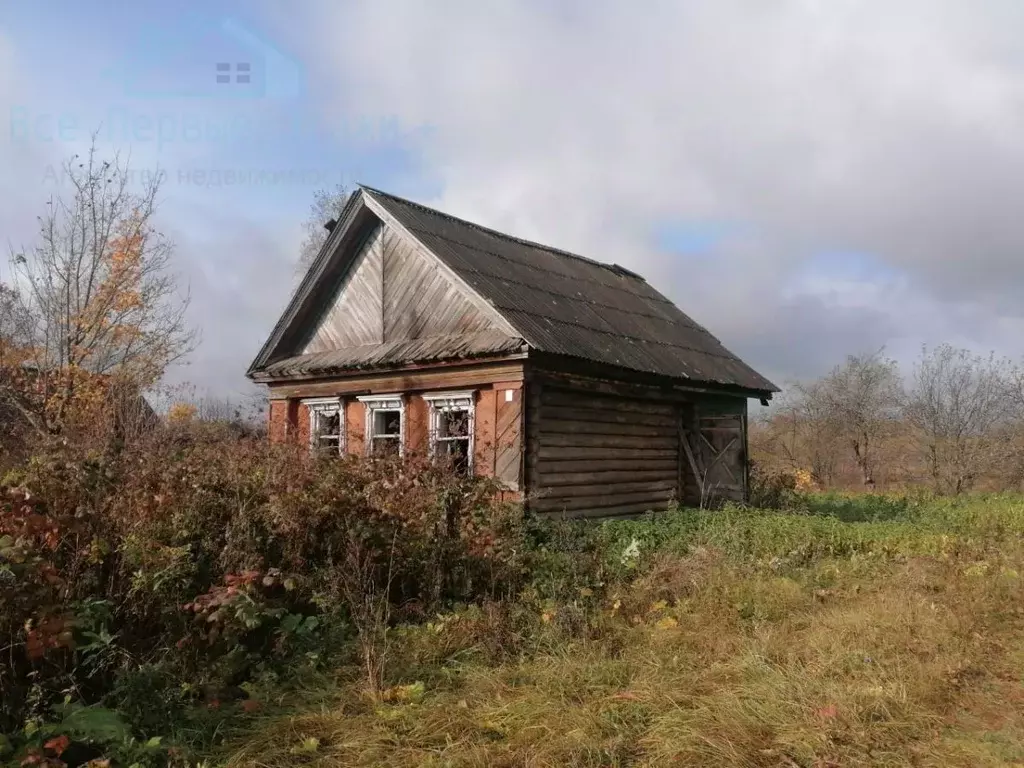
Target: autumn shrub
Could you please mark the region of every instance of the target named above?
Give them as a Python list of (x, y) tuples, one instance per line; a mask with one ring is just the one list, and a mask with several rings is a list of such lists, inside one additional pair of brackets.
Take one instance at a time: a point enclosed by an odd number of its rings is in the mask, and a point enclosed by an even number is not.
[(0, 667), (0, 730), (15, 733), (27, 720), (47, 724), (64, 701), (118, 707), (142, 737), (199, 707), (216, 712), (253, 707), (250, 684), (297, 663), (369, 650), (381, 665), (380, 644), (394, 622), (421, 618), (449, 601), (470, 602), (513, 594), (522, 580), (525, 548), (521, 508), (497, 502), (494, 485), (485, 479), (467, 478), (423, 458), (394, 459), (316, 458), (293, 446), (271, 446), (210, 424), (174, 424), (122, 446), (55, 445), (7, 475), (0, 486), (0, 619), (5, 661)]
[(798, 476), (792, 472), (764, 467), (759, 463), (753, 463), (750, 472), (750, 503), (752, 507), (768, 509), (783, 509), (790, 508), (796, 505), (800, 497), (798, 490)]

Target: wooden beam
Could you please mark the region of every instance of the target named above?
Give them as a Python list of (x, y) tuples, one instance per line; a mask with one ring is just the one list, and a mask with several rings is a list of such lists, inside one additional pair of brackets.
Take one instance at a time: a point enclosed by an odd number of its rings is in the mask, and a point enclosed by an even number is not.
[[(601, 448), (624, 449), (628, 448), (640, 450), (657, 449), (675, 449), (677, 440), (672, 436), (616, 435), (585, 433), (566, 434), (562, 433), (552, 433), (546, 429), (540, 441), (541, 447), (559, 447), (572, 449), (581, 448)], [(568, 453), (575, 453), (574, 449)]]
[(671, 472), (671, 467), (668, 471), (661, 469), (646, 469), (630, 470), (614, 469), (590, 471), (544, 471), (541, 475), (543, 487), (548, 488), (575, 485), (589, 485), (604, 484), (613, 485), (617, 483), (630, 482), (661, 481), (670, 476)]
[(656, 479), (636, 480), (635, 475), (625, 481), (612, 482), (600, 477), (594, 478), (579, 484), (566, 483), (568, 476), (555, 476), (559, 483), (547, 485), (538, 499), (553, 499), (570, 500), (578, 498), (595, 498), (600, 499), (624, 494), (645, 493), (661, 495), (665, 492), (675, 492), (675, 482), (673, 478), (662, 475)]
[(577, 409), (588, 409), (603, 412), (630, 413), (638, 413), (661, 416), (671, 418), (675, 412), (671, 402), (649, 401), (642, 393), (632, 392), (621, 393), (617, 395), (590, 391), (576, 391), (564, 388), (557, 388), (549, 382), (545, 382), (543, 405)]
[(600, 508), (577, 510), (540, 512), (544, 517), (557, 520), (562, 519), (589, 519), (593, 518), (608, 519), (626, 519), (638, 517), (648, 513), (664, 512), (668, 508), (669, 502), (660, 502), (655, 504), (640, 502)]
[(580, 447), (574, 448), (570, 451), (563, 447), (545, 446), (542, 442), (538, 451), (540, 459), (667, 459), (674, 462), (676, 454), (676, 448), (662, 449), (591, 447)]
[(585, 422), (597, 424), (619, 424), (654, 427), (671, 430), (675, 430), (675, 419), (670, 415), (647, 413), (609, 408), (588, 408), (541, 404), (539, 408), (539, 415), (546, 423), (550, 420), (557, 421), (564, 421)]
[(674, 436), (674, 427), (669, 423), (662, 425), (650, 425), (630, 423), (585, 421), (581, 420), (555, 419), (545, 419), (544, 424), (548, 433), (566, 435), (588, 434), (601, 435), (620, 435), (626, 437), (642, 437), (657, 438)]
[(546, 478), (552, 475), (577, 472), (587, 472), (602, 473), (608, 471), (672, 471), (676, 465), (675, 451), (672, 457), (652, 459), (648, 458), (637, 458), (581, 459), (569, 457), (558, 457), (546, 460), (539, 465), (540, 471), (535, 477), (542, 483), (546, 482)]
[(270, 385), (270, 399), (280, 399), (298, 397), (329, 396), (336, 394), (371, 394), (492, 385), (496, 381), (506, 382), (523, 376), (522, 362), (506, 362), (466, 367), (429, 369), (389, 372), (381, 371), (309, 381), (279, 382)]

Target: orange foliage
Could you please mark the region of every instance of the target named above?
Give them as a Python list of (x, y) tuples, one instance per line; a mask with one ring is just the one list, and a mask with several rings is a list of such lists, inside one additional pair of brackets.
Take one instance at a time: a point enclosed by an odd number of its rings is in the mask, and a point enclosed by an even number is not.
[(176, 423), (183, 424), (192, 422), (195, 418), (197, 413), (197, 409), (195, 405), (187, 403), (175, 403), (168, 411), (167, 418), (170, 423)]

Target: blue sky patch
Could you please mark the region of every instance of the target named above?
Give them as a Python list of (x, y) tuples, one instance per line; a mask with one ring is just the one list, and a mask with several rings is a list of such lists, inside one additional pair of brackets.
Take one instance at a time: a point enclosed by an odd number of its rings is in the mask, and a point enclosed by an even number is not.
[(659, 250), (682, 255), (705, 255), (714, 250), (726, 239), (736, 234), (739, 229), (737, 225), (726, 222), (682, 220), (677, 220), (656, 225), (654, 232), (654, 241)]

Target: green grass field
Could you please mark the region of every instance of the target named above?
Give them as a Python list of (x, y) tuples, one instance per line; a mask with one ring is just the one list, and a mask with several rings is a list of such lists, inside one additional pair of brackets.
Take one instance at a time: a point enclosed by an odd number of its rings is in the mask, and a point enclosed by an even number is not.
[(368, 698), (357, 666), (303, 680), (255, 713), (218, 758), (233, 766), (661, 766), (1024, 766), (1024, 498), (1006, 496), (953, 501), (874, 497), (813, 496), (792, 513), (684, 510), (654, 519), (553, 529), (536, 560), (532, 586), (524, 594), (391, 630), (386, 648), (390, 689), (384, 697)]

